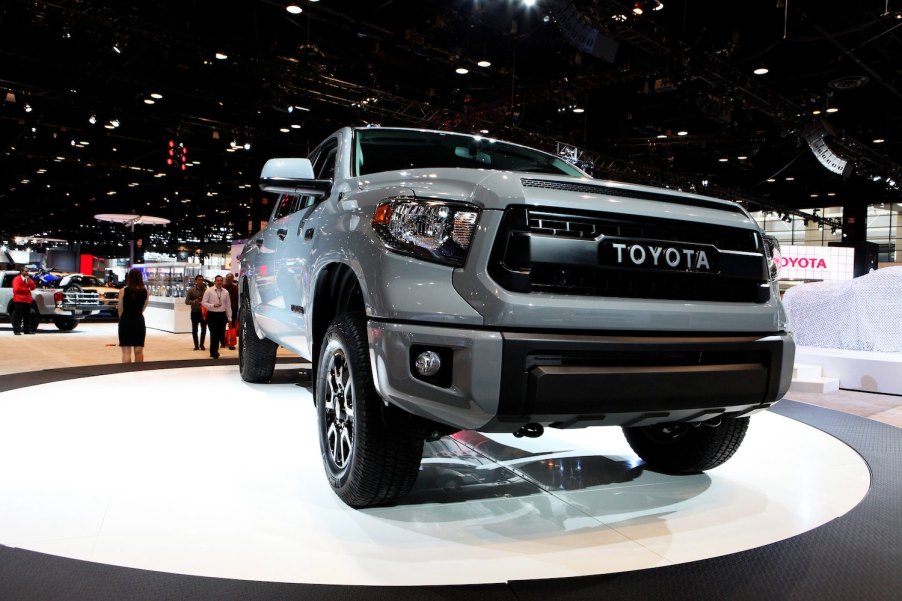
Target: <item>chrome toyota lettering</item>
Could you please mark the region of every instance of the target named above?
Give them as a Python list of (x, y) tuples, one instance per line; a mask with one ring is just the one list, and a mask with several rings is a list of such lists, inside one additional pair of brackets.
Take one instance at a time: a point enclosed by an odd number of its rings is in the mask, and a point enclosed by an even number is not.
[(681, 248), (646, 245), (634, 244), (630, 245), (623, 243), (612, 243), (611, 247), (616, 250), (617, 263), (622, 264), (628, 261), (637, 266), (663, 266), (662, 260), (671, 268), (682, 267), (691, 270), (710, 270), (711, 266), (706, 251), (701, 249)]

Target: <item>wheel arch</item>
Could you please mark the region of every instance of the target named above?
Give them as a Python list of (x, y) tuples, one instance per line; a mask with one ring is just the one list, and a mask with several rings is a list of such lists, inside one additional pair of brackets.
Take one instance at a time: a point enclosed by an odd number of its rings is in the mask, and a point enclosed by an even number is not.
[(319, 272), (310, 306), (311, 355), (313, 384), (315, 390), (315, 380), (322, 340), (330, 324), (336, 316), (353, 311), (366, 312), (366, 305), (360, 280), (349, 265), (342, 263), (333, 263), (326, 266)]

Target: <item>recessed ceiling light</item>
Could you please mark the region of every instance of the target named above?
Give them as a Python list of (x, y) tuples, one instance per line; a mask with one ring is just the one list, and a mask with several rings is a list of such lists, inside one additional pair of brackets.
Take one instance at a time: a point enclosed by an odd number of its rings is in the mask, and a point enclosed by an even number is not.
[(299, 124), (292, 124), (290, 127), (294, 129), (300, 129), (301, 127), (301, 125)]
[(681, 130), (677, 132), (678, 137), (679, 136), (684, 136), (688, 135), (688, 131), (684, 130)]
[(459, 67), (455, 69), (456, 74), (462, 74), (460, 75), (466, 74), (469, 72), (468, 69), (461, 67)]
[(873, 140), (873, 143), (878, 144), (884, 143), (886, 141), (882, 138), (877, 138)]
[(794, 181), (795, 178), (791, 176), (785, 178), (785, 181), (792, 182), (790, 181)]
[(722, 157), (717, 160), (720, 162), (728, 162), (729, 159), (726, 157)]
[(150, 96), (155, 99), (161, 99), (163, 98), (162, 94), (156, 93), (151, 93)]
[(748, 157), (745, 155), (740, 155), (736, 157), (738, 161), (739, 160), (746, 160)]
[(768, 178), (766, 181), (770, 183), (774, 183), (776, 180), (773, 178)]
[(302, 12), (302, 8), (300, 6), (293, 4), (289, 4), (291, 5), (286, 6), (287, 13), (288, 12), (292, 14), (299, 14)]
[(284, 128), (280, 128), (279, 131), (283, 133), (287, 133), (291, 131), (290, 130), (289, 128), (282, 127)]
[(482, 134), (488, 134), (489, 132), (489, 130), (487, 129), (481, 129), (480, 132)]
[(228, 55), (224, 53), (220, 52), (216, 52), (214, 56), (215, 56), (216, 59), (220, 60), (224, 60), (228, 58)]
[(584, 113), (585, 111), (585, 109), (578, 107), (576, 107), (572, 109), (573, 114), (574, 113)]
[(477, 62), (477, 66), (484, 68), (490, 67), (491, 66), (491, 62), (487, 60), (481, 60)]
[(146, 104), (151, 105), (155, 104), (155, 100), (154, 100), (150, 98), (146, 98), (143, 102)]
[(822, 111), (821, 111), (817, 109), (812, 111), (812, 115), (820, 115)]
[(756, 75), (763, 75), (768, 73), (769, 71), (767, 68), (762, 66), (762, 67), (757, 68), (752, 72)]
[(658, 134), (656, 137), (659, 139), (665, 139), (668, 137), (667, 135), (662, 133), (663, 134)]
[(831, 108), (827, 108), (826, 111), (828, 113), (833, 113), (838, 112), (839, 109), (835, 107), (829, 107)]

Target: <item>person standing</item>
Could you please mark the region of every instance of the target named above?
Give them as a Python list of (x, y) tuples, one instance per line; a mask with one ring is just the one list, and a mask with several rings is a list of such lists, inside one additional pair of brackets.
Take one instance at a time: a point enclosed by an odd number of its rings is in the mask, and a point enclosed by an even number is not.
[(33, 299), (31, 291), (35, 289), (35, 283), (28, 275), (28, 268), (24, 266), (20, 269), (20, 275), (14, 278), (13, 283), (13, 301), (14, 305), (11, 317), (12, 324), (15, 335), (26, 334), (35, 334), (35, 328), (31, 318), (31, 312)]
[(132, 352), (134, 352), (134, 363), (142, 363), (144, 359), (143, 349), (146, 335), (146, 328), (143, 314), (149, 302), (149, 295), (144, 285), (142, 274), (139, 269), (131, 268), (126, 277), (126, 286), (119, 291), (117, 307), (119, 316), (118, 333), (122, 356), (122, 363), (132, 363)]
[(205, 291), (201, 305), (207, 309), (207, 318), (211, 341), (210, 355), (214, 360), (219, 358), (219, 347), (224, 343), (225, 328), (231, 325), (231, 317), (232, 313), (229, 292), (223, 289), (223, 278), (220, 274), (214, 277), (214, 286)]
[(229, 329), (229, 334), (227, 338), (228, 346), (229, 350), (235, 350), (235, 346), (234, 329), (237, 325), (238, 303), (238, 298), (239, 292), (237, 284), (235, 284), (235, 275), (231, 272), (226, 275), (223, 288), (227, 290), (229, 294), (231, 306), (231, 325)]
[[(191, 306), (191, 312), (192, 334), (194, 345), (194, 350), (206, 350), (204, 345), (207, 331), (207, 322), (204, 316), (202, 301), (206, 286), (202, 275), (195, 276), (195, 285), (186, 292), (185, 304)], [(200, 335), (198, 339), (198, 330), (200, 330)]]

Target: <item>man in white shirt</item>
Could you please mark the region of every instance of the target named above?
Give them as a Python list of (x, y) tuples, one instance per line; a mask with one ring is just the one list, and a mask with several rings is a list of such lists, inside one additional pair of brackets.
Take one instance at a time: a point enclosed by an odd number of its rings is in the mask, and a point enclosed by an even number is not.
[(219, 358), (219, 347), (224, 344), (226, 327), (230, 326), (232, 311), (229, 292), (223, 288), (223, 278), (220, 274), (214, 277), (214, 286), (206, 290), (203, 296), (201, 304), (207, 309), (207, 321), (210, 334), (210, 355), (214, 360)]

